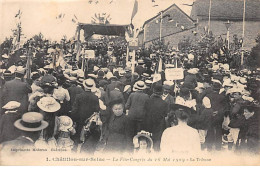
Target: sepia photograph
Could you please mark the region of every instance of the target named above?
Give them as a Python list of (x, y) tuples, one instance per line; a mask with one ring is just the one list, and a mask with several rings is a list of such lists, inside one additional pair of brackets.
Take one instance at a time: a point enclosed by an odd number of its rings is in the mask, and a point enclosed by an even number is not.
[(0, 0), (0, 166), (260, 166), (260, 9), (260, 0)]

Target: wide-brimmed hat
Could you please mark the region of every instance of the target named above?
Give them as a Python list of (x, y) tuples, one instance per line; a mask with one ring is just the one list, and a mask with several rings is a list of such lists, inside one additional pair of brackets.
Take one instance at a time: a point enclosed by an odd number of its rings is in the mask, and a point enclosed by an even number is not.
[(130, 85), (126, 85), (124, 88), (123, 92), (125, 92), (130, 88), (132, 87)]
[(61, 107), (59, 103), (52, 97), (44, 97), (42, 98), (37, 102), (37, 106), (42, 110), (46, 112), (57, 112)]
[(87, 79), (83, 81), (83, 85), (85, 89), (92, 90), (95, 88), (95, 81), (92, 79)]
[(70, 129), (73, 125), (73, 122), (71, 118), (67, 116), (60, 116), (59, 118), (58, 116), (59, 122), (60, 126), (59, 124), (59, 130), (62, 131), (67, 132), (69, 128)]
[(15, 71), (15, 73), (24, 74), (25, 72), (25, 68), (21, 67), (23, 66), (18, 66)]
[(139, 144), (139, 139), (141, 138), (145, 138), (146, 141), (147, 139), (147, 147), (150, 149), (154, 148), (153, 147), (153, 142), (151, 138), (151, 136), (152, 134), (148, 132), (142, 130), (142, 131), (138, 133), (136, 134), (138, 135), (134, 136), (133, 141), (133, 143), (136, 148), (141, 146)]
[(10, 57), (6, 54), (5, 54), (1, 56), (3, 57), (1, 58), (7, 59)]
[(10, 101), (2, 107), (3, 109), (10, 110), (16, 109), (20, 107), (21, 103), (20, 103), (16, 101)]
[(198, 68), (191, 68), (193, 69), (189, 69), (187, 72), (191, 74), (197, 74), (199, 70)]
[(14, 126), (19, 129), (25, 131), (29, 131), (31, 132), (36, 131), (40, 131), (44, 129), (48, 126), (48, 122), (44, 121), (43, 119), (43, 115), (39, 113), (35, 112), (30, 112), (23, 114), (22, 118), (16, 121), (15, 120)]
[(142, 81), (137, 81), (134, 85), (134, 89), (138, 90), (142, 90), (146, 89), (146, 84)]

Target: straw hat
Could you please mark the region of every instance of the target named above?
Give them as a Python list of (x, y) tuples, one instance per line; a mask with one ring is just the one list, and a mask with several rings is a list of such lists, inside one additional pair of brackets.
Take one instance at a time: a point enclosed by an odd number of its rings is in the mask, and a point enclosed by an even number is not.
[(57, 112), (61, 107), (59, 103), (52, 97), (44, 97), (42, 98), (37, 102), (37, 106), (42, 110), (46, 112)]
[(142, 90), (146, 89), (146, 84), (142, 81), (137, 81), (134, 85), (134, 89), (138, 90)]
[(94, 88), (95, 90), (95, 83), (93, 79), (87, 79), (83, 81), (83, 84), (84, 88), (89, 90), (93, 91)]
[(25, 131), (29, 131), (31, 132), (36, 131), (40, 131), (44, 129), (48, 126), (48, 122), (44, 121), (43, 119), (43, 115), (39, 113), (35, 112), (30, 112), (23, 114), (22, 118), (16, 121), (15, 120), (14, 126), (19, 129)]
[(20, 107), (21, 103), (20, 103), (16, 101), (9, 101), (7, 104), (2, 107), (3, 109), (10, 110), (16, 109)]
[(25, 68), (21, 67), (23, 66), (18, 66), (15, 71), (15, 73), (24, 74), (25, 72)]

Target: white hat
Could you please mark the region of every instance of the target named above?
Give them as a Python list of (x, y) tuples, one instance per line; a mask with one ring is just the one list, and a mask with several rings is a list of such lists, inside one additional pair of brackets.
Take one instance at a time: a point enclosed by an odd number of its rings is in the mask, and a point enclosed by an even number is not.
[(113, 73), (112, 72), (108, 72), (106, 75), (106, 78), (109, 80), (112, 76), (113, 78)]
[(97, 75), (93, 74), (88, 74), (88, 77), (91, 77), (96, 79), (97, 77)]
[(163, 85), (173, 86), (174, 84), (174, 82), (172, 81), (164, 81)]
[(25, 72), (25, 68), (21, 67), (23, 66), (18, 66), (15, 71), (15, 73), (24, 74)]
[(126, 85), (124, 88), (123, 92), (125, 92), (130, 88), (132, 87), (130, 85)]
[(146, 84), (142, 81), (137, 81), (134, 85), (134, 89), (137, 90), (142, 90), (146, 89)]
[(94, 73), (95, 71), (96, 73), (99, 69), (99, 67), (95, 66), (93, 68)]
[(44, 97), (42, 98), (37, 102), (37, 106), (42, 110), (46, 112), (57, 112), (61, 107), (59, 103), (52, 97)]
[(145, 80), (145, 83), (148, 84), (152, 84), (154, 82), (151, 80)]
[(41, 113), (33, 112), (30, 112), (23, 114), (22, 118), (16, 121), (15, 120), (14, 126), (19, 129), (25, 131), (29, 131), (31, 132), (36, 131), (40, 131), (44, 129), (48, 126), (48, 122), (44, 121), (43, 119), (43, 115)]
[(203, 105), (207, 108), (211, 108), (211, 102), (209, 98), (208, 97), (204, 97), (202, 101)]
[(19, 57), (21, 58), (26, 58), (28, 56), (23, 55), (21, 56)]
[(252, 102), (254, 101), (254, 98), (246, 96), (242, 96), (243, 99), (247, 101)]
[(248, 83), (247, 82), (246, 78), (241, 77), (239, 80), (240, 83), (244, 84)]
[(2, 58), (8, 59), (10, 57), (6, 54), (2, 55)]
[(77, 72), (77, 77), (84, 77), (84, 71), (82, 69), (78, 69)]
[(197, 74), (199, 70), (198, 68), (193, 68), (191, 69), (190, 69), (186, 72), (193, 74)]
[(242, 92), (240, 88), (234, 87), (232, 88), (228, 90), (227, 90), (226, 94), (239, 93), (241, 93)]
[(188, 54), (188, 59), (190, 60), (194, 60), (194, 55), (192, 54)]
[(215, 83), (219, 83), (221, 86), (222, 84), (219, 80), (215, 79), (214, 79), (210, 80)]
[(93, 79), (87, 79), (83, 81), (83, 84), (84, 88), (93, 91), (91, 90), (95, 89), (95, 83)]
[(73, 126), (73, 122), (71, 118), (67, 116), (60, 116), (59, 118), (58, 116), (59, 122), (59, 130), (61, 131), (68, 132), (68, 128), (69, 129)]
[(9, 67), (8, 70), (12, 72), (10, 73), (15, 73), (15, 72), (17, 68), (15, 65), (13, 65)]
[(9, 101), (9, 102), (1, 108), (8, 110), (16, 109), (20, 107), (21, 103), (20, 103), (16, 101)]

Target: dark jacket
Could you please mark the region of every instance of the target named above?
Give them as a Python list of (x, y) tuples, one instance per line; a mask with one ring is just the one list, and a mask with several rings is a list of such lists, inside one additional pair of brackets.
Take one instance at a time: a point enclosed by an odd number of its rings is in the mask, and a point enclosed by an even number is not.
[(206, 95), (211, 101), (211, 107), (215, 113), (216, 110), (217, 112), (217, 113), (214, 117), (213, 115), (212, 121), (212, 125), (221, 125), (224, 119), (225, 108), (226, 104), (225, 101), (225, 97), (217, 92), (215, 91), (213, 91), (211, 92)]
[(126, 105), (126, 109), (130, 111), (129, 112), (128, 115), (130, 119), (137, 120), (143, 120), (145, 115), (145, 111), (144, 109), (146, 101), (149, 99), (149, 96), (146, 94), (140, 91), (136, 91), (138, 92), (131, 93), (127, 101)]
[(68, 90), (70, 97), (70, 102), (72, 106), (74, 102), (77, 94), (80, 94), (84, 92), (84, 91), (80, 86), (72, 85), (72, 86), (68, 88)]
[(94, 112), (98, 112), (99, 110), (99, 104), (98, 97), (94, 95), (94, 94), (89, 91), (86, 91), (82, 93), (77, 95), (74, 103), (72, 109), (72, 115), (73, 121), (78, 122), (78, 123), (83, 124), (85, 120), (91, 116)]
[(29, 106), (28, 98), (28, 93), (31, 93), (32, 91), (32, 90), (29, 84), (25, 83), (18, 79), (13, 79), (15, 80), (7, 81), (4, 86), (3, 91), (4, 104), (8, 103), (10, 101), (16, 101), (21, 103), (19, 110), (22, 113), (24, 113), (28, 111), (28, 104)]
[(196, 129), (203, 130), (208, 130), (211, 125), (211, 123), (213, 115), (213, 109), (209, 108), (205, 108), (203, 111), (196, 116)]
[(0, 143), (7, 141), (13, 140), (18, 137), (19, 137), (21, 133), (20, 132), (14, 125), (14, 122), (20, 118), (21, 116), (22, 115), (17, 112), (15, 113), (11, 113), (3, 114), (0, 119)]
[(130, 123), (129, 118), (124, 114), (118, 117), (113, 114), (112, 114), (107, 124), (106, 125), (104, 136), (104, 139), (106, 143), (106, 146), (105, 151), (110, 152), (119, 152), (130, 151), (132, 148), (132, 128), (133, 128)]
[(152, 138), (154, 142), (154, 147), (155, 151), (158, 151), (159, 150), (161, 137), (163, 132), (166, 127), (165, 120), (166, 115), (167, 117), (168, 106), (166, 102), (162, 100), (160, 96), (154, 95), (152, 95), (147, 101), (145, 105), (145, 118), (144, 127), (145, 131), (152, 133)]

